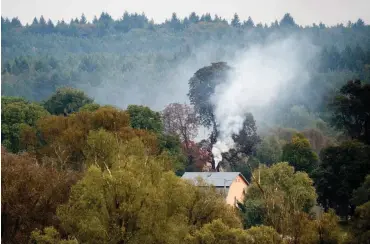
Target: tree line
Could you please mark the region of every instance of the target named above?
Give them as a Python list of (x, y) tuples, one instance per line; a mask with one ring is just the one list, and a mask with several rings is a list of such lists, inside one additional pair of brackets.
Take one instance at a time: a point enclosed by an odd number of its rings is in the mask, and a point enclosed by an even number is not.
[[(23, 28), (27, 31), (34, 33), (46, 34), (59, 33), (69, 35), (80, 35), (85, 36), (91, 34), (104, 35), (113, 32), (127, 32), (132, 29), (141, 28), (153, 30), (159, 27), (163, 27), (171, 29), (175, 31), (180, 31), (186, 29), (192, 24), (196, 24), (200, 22), (209, 23), (222, 23), (237, 28), (253, 28), (257, 27), (261, 28), (300, 27), (289, 13), (285, 14), (280, 21), (276, 20), (269, 25), (260, 23), (255, 24), (250, 15), (247, 20), (242, 21), (236, 12), (229, 23), (226, 19), (216, 15), (212, 17), (210, 13), (199, 15), (194, 12), (182, 19), (178, 18), (176, 13), (172, 14), (171, 18), (165, 20), (163, 23), (155, 24), (153, 19), (149, 20), (147, 16), (143, 13), (128, 13), (126, 10), (120, 19), (114, 20), (107, 12), (102, 12), (98, 18), (96, 15), (90, 23), (83, 13), (80, 18), (72, 18), (68, 23), (64, 20), (58, 21), (55, 25), (50, 19), (46, 20), (42, 15), (40, 18), (34, 18), (31, 24), (23, 25), (18, 17), (8, 18), (1, 18), (1, 25), (4, 32), (16, 29)], [(349, 28), (364, 28), (366, 23), (360, 18), (354, 23), (348, 21), (347, 25), (338, 24), (338, 26)], [(314, 23), (311, 28), (326, 28), (326, 25), (321, 22), (318, 25)]]

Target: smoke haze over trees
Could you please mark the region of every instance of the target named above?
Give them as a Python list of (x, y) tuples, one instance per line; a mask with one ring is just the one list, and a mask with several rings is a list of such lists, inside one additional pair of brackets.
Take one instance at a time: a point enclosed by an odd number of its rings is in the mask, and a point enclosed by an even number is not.
[[(323, 23), (301, 27), (289, 13), (272, 23), (255, 23), (251, 17), (244, 21), (236, 13), (230, 22), (217, 15), (192, 13), (182, 20), (174, 13), (163, 23), (155, 23), (142, 14), (124, 12), (121, 19), (114, 19), (106, 12), (90, 21), (84, 16), (67, 21), (61, 20), (55, 23), (40, 16), (29, 25), (24, 25), (16, 18), (1, 18), (2, 73), (1, 124), (2, 160), (2, 242), (7, 243), (175, 243), (366, 243), (369, 231), (370, 119), (370, 26), (359, 18), (358, 22), (327, 26)], [(223, 197), (213, 187), (199, 188), (179, 178), (186, 171), (239, 171), (251, 182), (244, 199), (235, 210), (226, 205)]]

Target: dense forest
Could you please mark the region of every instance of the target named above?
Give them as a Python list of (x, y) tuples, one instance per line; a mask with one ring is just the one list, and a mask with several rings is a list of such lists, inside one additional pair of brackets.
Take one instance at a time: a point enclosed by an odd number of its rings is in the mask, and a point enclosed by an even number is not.
[[(125, 14), (116, 21), (106, 12), (89, 22), (84, 15), (68, 22), (62, 20), (55, 23), (42, 17), (34, 19), (30, 25), (24, 25), (16, 18), (1, 18), (2, 75), (1, 120), (1, 194), (2, 242), (7, 243), (195, 243), (247, 243), (370, 244), (370, 26), (361, 20), (329, 27), (322, 23), (300, 27), (289, 13), (271, 24), (254, 23), (251, 17), (243, 22), (236, 13), (230, 23), (219, 16), (191, 14), (182, 20), (175, 15), (163, 23), (157, 25), (143, 14)], [(293, 44), (308, 42), (315, 48), (309, 51), (312, 58), (305, 63), (304, 74), (285, 78), (294, 80), (281, 90), (277, 90), (268, 110), (240, 111), (247, 107), (220, 98), (220, 87), (226, 88), (238, 72), (236, 59), (255, 46), (264, 46), (284, 40), (293, 40)], [(212, 187), (199, 187), (180, 178), (185, 171), (240, 171), (250, 183), (243, 202), (239, 202), (237, 209), (226, 204), (222, 195)], [(223, 122), (231, 112), (242, 116), (238, 130), (229, 132), (233, 145), (218, 156), (213, 151), (226, 131)], [(289, 56), (288, 51), (277, 46), (279, 56)], [(268, 96), (269, 84), (262, 84), (258, 83)], [(232, 94), (228, 96), (239, 101), (249, 101)], [(200, 136), (203, 127), (210, 135)], [(288, 48), (300, 49), (299, 45)]]

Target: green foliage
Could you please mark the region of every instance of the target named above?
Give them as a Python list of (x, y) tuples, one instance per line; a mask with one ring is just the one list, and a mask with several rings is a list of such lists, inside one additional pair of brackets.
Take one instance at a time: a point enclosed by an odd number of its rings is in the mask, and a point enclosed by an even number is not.
[[(278, 163), (268, 167), (263, 167), (254, 171), (253, 176), (253, 180), (247, 192), (242, 210), (245, 226), (250, 226), (254, 224), (259, 224), (262, 218), (262, 224), (269, 225), (273, 227), (280, 233), (284, 235), (290, 235), (294, 233), (297, 220), (301, 218), (300, 212), (308, 212), (315, 203), (317, 195), (313, 186), (313, 182), (306, 173), (300, 172), (294, 172), (294, 168), (286, 163)], [(248, 220), (247, 218), (253, 216)], [(256, 210), (258, 212), (252, 212)]]
[(327, 208), (334, 208), (340, 216), (346, 217), (352, 213), (348, 208), (353, 191), (359, 187), (364, 180), (370, 169), (370, 147), (357, 141), (347, 141), (338, 146), (331, 146), (323, 150), (320, 155), (321, 161), (317, 170), (313, 174), (313, 176), (318, 194), (320, 203)]
[(161, 151), (161, 152), (165, 152), (169, 154), (169, 155), (172, 159), (174, 171), (175, 171), (177, 175), (182, 175), (185, 169), (186, 159), (186, 158), (181, 148), (181, 142), (178, 136), (162, 134), (158, 136), (159, 143), (159, 147)]
[(358, 207), (357, 207), (353, 218), (352, 227), (353, 238), (352, 243), (359, 244), (368, 244), (370, 239), (370, 201)]
[[(222, 219), (226, 225), (234, 228), (240, 226), (237, 216), (218, 194), (211, 189), (204, 191), (183, 181), (167, 170), (166, 164), (161, 157), (146, 156), (143, 144), (137, 139), (126, 144), (123, 155), (132, 154), (129, 157), (125, 156), (115, 162), (110, 171), (103, 171), (95, 166), (91, 166), (82, 180), (74, 186), (68, 203), (59, 207), (57, 212), (63, 228), (80, 242), (85, 243), (119, 242), (140, 243), (181, 243), (189, 233), (216, 219)], [(212, 201), (212, 204), (205, 204)]]
[(95, 111), (100, 108), (100, 105), (95, 103), (89, 103), (84, 105), (77, 111), (86, 111), (91, 112)]
[(273, 244), (277, 244), (282, 242), (281, 238), (277, 232), (276, 231), (276, 230), (269, 226), (265, 226), (261, 225), (256, 227), (256, 226), (246, 230), (246, 234), (250, 236), (250, 239), (248, 243), (261, 244), (266, 244), (270, 243)]
[(280, 26), (285, 27), (292, 27), (296, 26), (296, 22), (295, 24), (293, 17), (288, 13), (286, 13), (283, 17), (280, 22)]
[(284, 145), (283, 150), (282, 156), (282, 160), (287, 162), (294, 167), (296, 171), (303, 171), (311, 174), (313, 170), (317, 167), (318, 157), (316, 153), (312, 149), (308, 140), (301, 134), (295, 134), (292, 138), (291, 142)]
[(314, 223), (315, 229), (317, 233), (317, 241), (318, 243), (327, 244), (344, 243), (346, 239), (339, 226), (338, 221), (339, 223), (339, 218), (335, 213), (334, 209), (329, 209), (328, 213), (324, 213), (316, 219)]
[(370, 84), (362, 84), (360, 80), (355, 81), (350, 81), (345, 85), (341, 88), (339, 94), (335, 96), (334, 100), (331, 104), (331, 106), (333, 113), (332, 123), (336, 128), (344, 130), (352, 139), (356, 139), (361, 141), (367, 144), (370, 144), (370, 127), (368, 126), (370, 123)]
[(1, 126), (1, 136), (2, 144), (9, 150), (13, 152), (18, 152), (21, 148), (20, 138), (22, 129), (26, 126), (35, 126), (38, 119), (48, 115), (48, 113), (43, 107), (38, 104), (29, 102), (21, 98), (13, 97), (2, 97), (1, 101), (2, 105), (1, 114), (2, 121)]
[(126, 108), (130, 116), (131, 127), (135, 128), (136, 129), (143, 129), (151, 131), (158, 133), (161, 133), (163, 130), (163, 126), (160, 114), (161, 113), (153, 111), (148, 107), (136, 105), (130, 105)]
[(208, 127), (212, 125), (215, 129), (216, 124), (214, 116), (214, 108), (210, 100), (210, 98), (214, 93), (215, 86), (220, 83), (226, 81), (227, 75), (231, 68), (227, 64), (223, 62), (217, 63), (212, 63), (212, 65), (204, 67), (198, 70), (189, 81), (189, 91), (188, 95), (191, 103), (194, 107), (195, 111), (200, 117), (200, 122), (203, 126)]
[(231, 22), (231, 25), (234, 27), (240, 27), (241, 25), (240, 21), (239, 16), (235, 13), (233, 18)]
[(74, 239), (70, 240), (62, 240), (58, 231), (53, 227), (45, 227), (42, 233), (40, 230), (36, 230), (31, 233), (31, 241), (32, 243), (41, 244), (78, 244), (77, 240)]
[(237, 152), (238, 151), (243, 153), (246, 155), (250, 155), (254, 152), (255, 152), (257, 145), (261, 142), (260, 138), (257, 133), (257, 128), (256, 123), (251, 113), (248, 113), (245, 118), (243, 122), (243, 126), (240, 132), (237, 134), (232, 135), (232, 138), (236, 145)]
[(90, 98), (82, 91), (71, 88), (60, 88), (50, 97), (44, 102), (44, 107), (52, 114), (59, 115), (73, 112), (77, 112), (80, 108), (87, 104), (93, 103), (93, 99)]
[(261, 163), (268, 165), (279, 162), (282, 156), (282, 146), (277, 137), (275, 136), (267, 136), (262, 139), (262, 141), (258, 146), (256, 152), (256, 156)]
[(217, 219), (210, 223), (203, 226), (201, 229), (196, 231), (192, 236), (188, 236), (186, 243), (193, 244), (215, 244), (230, 243), (234, 244), (241, 243), (246, 243), (251, 240), (244, 230), (240, 228), (231, 228), (223, 223), (221, 220)]
[[(322, 24), (304, 27), (295, 24), (290, 15), (286, 15), (281, 22), (281, 28), (277, 21), (269, 26), (255, 25), (250, 17), (246, 22), (239, 19), (240, 28), (235, 28), (220, 16), (211, 16), (206, 14), (202, 17), (194, 13), (181, 20), (177, 15), (169, 16), (168, 21), (157, 25), (144, 14), (127, 13), (115, 20), (107, 13), (103, 13), (91, 22), (85, 22), (82, 18), (68, 22), (61, 20), (54, 24), (50, 21), (37, 18), (34, 24), (20, 27), (16, 17), (11, 20), (5, 18), (2, 24), (2, 81), (2, 95), (23, 96), (33, 101), (39, 101), (47, 98), (60, 87), (69, 86), (81, 88), (100, 103), (124, 103), (116, 105), (124, 106), (132, 102), (127, 97), (134, 91), (141, 91), (138, 100), (145, 104), (152, 104), (154, 96), (158, 96), (158, 86), (167, 89), (163, 92), (173, 92), (174, 73), (187, 60), (191, 63), (197, 63), (198, 57), (196, 50), (204, 50), (204, 44), (211, 40), (213, 44), (208, 56), (204, 57), (204, 63), (213, 60), (229, 60), (240, 54), (247, 45), (264, 44), (272, 35), (278, 39), (295, 34), (300, 37), (307, 38), (323, 49), (318, 58), (319, 73), (309, 72), (313, 75), (304, 91), (307, 96), (303, 96), (299, 92), (284, 92), (294, 102), (283, 107), (288, 111), (293, 105), (304, 106), (310, 114), (317, 115), (317, 110), (321, 111), (326, 108), (324, 98), (328, 92), (337, 89), (344, 81), (358, 77), (366, 79), (366, 67), (369, 63), (369, 28), (365, 25), (359, 27), (355, 24), (326, 27)], [(100, 96), (102, 90), (110, 95)], [(295, 28), (285, 28), (294, 24)]]
[(360, 187), (354, 190), (352, 196), (351, 203), (357, 206), (361, 205), (369, 201), (370, 201), (370, 174), (368, 175), (367, 175), (364, 181)]
[(90, 131), (86, 143), (86, 147), (84, 153), (86, 160), (89, 164), (93, 164), (101, 168), (102, 170), (109, 169), (112, 167), (114, 161), (116, 160), (119, 150), (118, 138), (117, 138), (111, 133), (103, 129), (100, 129), (96, 131)]
[(242, 219), (243, 217), (244, 223), (243, 221), (244, 228), (250, 228), (254, 226), (262, 225), (264, 220), (264, 212), (263, 201), (260, 199), (252, 199), (244, 202), (244, 204), (240, 204), (239, 206), (241, 211)]
[(236, 228), (231, 228), (223, 223), (219, 218), (210, 223), (203, 226), (201, 229), (196, 231), (192, 236), (188, 236), (186, 242), (190, 244), (211, 244), (234, 243), (236, 244), (241, 243), (264, 244), (281, 243), (281, 239), (276, 231), (272, 227), (262, 226), (257, 227), (253, 227), (247, 230)]

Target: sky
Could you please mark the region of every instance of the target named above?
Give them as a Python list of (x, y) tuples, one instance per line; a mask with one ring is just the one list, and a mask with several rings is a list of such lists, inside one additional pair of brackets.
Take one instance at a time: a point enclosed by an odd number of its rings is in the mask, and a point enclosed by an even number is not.
[(299, 25), (309, 25), (316, 23), (322, 22), (328, 25), (335, 25), (338, 23), (342, 23), (346, 24), (349, 20), (354, 22), (361, 17), (368, 25), (370, 22), (370, 0), (181, 0), (183, 1), (172, 0), (95, 0), (1, 0), (1, 13), (3, 17), (18, 17), (23, 24), (30, 23), (35, 16), (40, 17), (42, 14), (46, 19), (50, 19), (54, 22), (63, 19), (68, 21), (72, 18), (80, 17), (83, 12), (88, 20), (92, 20), (95, 15), (99, 16), (102, 11), (107, 12), (115, 19), (119, 18), (123, 15), (124, 11), (141, 13), (144, 12), (150, 19), (153, 18), (156, 23), (162, 22), (166, 19), (170, 18), (173, 12), (176, 12), (179, 17), (187, 16), (194, 11), (199, 14), (208, 12), (213, 15), (216, 14), (229, 20), (231, 19), (234, 13), (238, 13), (240, 19), (244, 20), (251, 16), (255, 23), (270, 23), (276, 20), (280, 20), (285, 13), (290, 13)]

